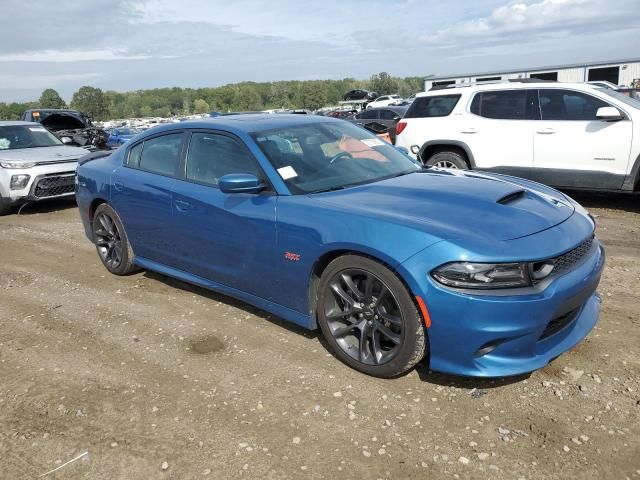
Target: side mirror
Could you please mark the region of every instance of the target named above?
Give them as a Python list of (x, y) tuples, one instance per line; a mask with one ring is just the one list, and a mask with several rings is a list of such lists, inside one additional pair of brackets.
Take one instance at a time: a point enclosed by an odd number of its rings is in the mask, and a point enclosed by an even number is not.
[(72, 143), (72, 139), (70, 137), (64, 136), (59, 140), (61, 140), (63, 144), (67, 144)]
[(613, 107), (600, 107), (597, 111), (596, 115), (596, 119), (608, 121), (621, 120), (623, 117), (621, 113), (617, 108)]
[(218, 179), (218, 185), (221, 191), (225, 193), (258, 193), (266, 187), (259, 178), (251, 174), (239, 173), (237, 174), (228, 174), (223, 176)]

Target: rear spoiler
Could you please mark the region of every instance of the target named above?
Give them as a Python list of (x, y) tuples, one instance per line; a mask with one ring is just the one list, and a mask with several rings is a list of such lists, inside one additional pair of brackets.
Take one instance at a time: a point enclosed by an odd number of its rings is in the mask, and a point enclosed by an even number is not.
[(109, 156), (116, 150), (99, 150), (97, 151), (91, 152), (83, 156), (78, 160), (78, 165), (82, 165), (90, 161)]

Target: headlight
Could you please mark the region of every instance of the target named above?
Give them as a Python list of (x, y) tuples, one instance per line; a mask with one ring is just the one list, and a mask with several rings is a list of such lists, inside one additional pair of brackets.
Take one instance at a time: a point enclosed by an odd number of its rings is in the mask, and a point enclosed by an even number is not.
[(20, 169), (31, 168), (36, 166), (36, 162), (31, 162), (25, 163), (27, 162), (11, 161), (0, 161), (0, 165), (2, 168), (11, 169)]
[(526, 287), (532, 285), (532, 279), (529, 263), (485, 263), (455, 262), (446, 264), (436, 269), (432, 273), (433, 278), (444, 285), (457, 288), (480, 289), (492, 289)]

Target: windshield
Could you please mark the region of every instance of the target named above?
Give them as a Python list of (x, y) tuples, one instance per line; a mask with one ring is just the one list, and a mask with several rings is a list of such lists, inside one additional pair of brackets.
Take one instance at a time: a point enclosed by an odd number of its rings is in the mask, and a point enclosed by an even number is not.
[(391, 145), (361, 128), (346, 122), (325, 122), (314, 124), (254, 133), (253, 137), (285, 182), (290, 191), (295, 194), (315, 193), (359, 185), (418, 171), (421, 167), (407, 156), (397, 150)]
[(60, 140), (43, 127), (37, 126), (13, 125), (15, 126), (0, 126), (0, 150), (9, 150), (40, 147), (46, 147), (62, 145)]
[(627, 105), (640, 110), (640, 100), (631, 97), (617, 91), (606, 88), (597, 88), (596, 90), (601, 93), (614, 98), (626, 104)]

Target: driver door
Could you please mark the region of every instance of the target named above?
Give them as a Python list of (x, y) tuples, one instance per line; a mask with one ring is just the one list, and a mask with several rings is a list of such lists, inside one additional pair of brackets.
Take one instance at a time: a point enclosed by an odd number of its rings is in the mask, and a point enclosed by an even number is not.
[(240, 139), (226, 133), (209, 131), (194, 131), (189, 139), (181, 181), (176, 182), (172, 206), (175, 229), (180, 232), (181, 240), (176, 246), (181, 269), (206, 279), (247, 292), (266, 299), (271, 298), (276, 287), (272, 274), (276, 242), (275, 214), (277, 198), (273, 191), (268, 189), (258, 194), (224, 193), (217, 187), (219, 177), (232, 173), (251, 173), (268, 182), (258, 163)]

